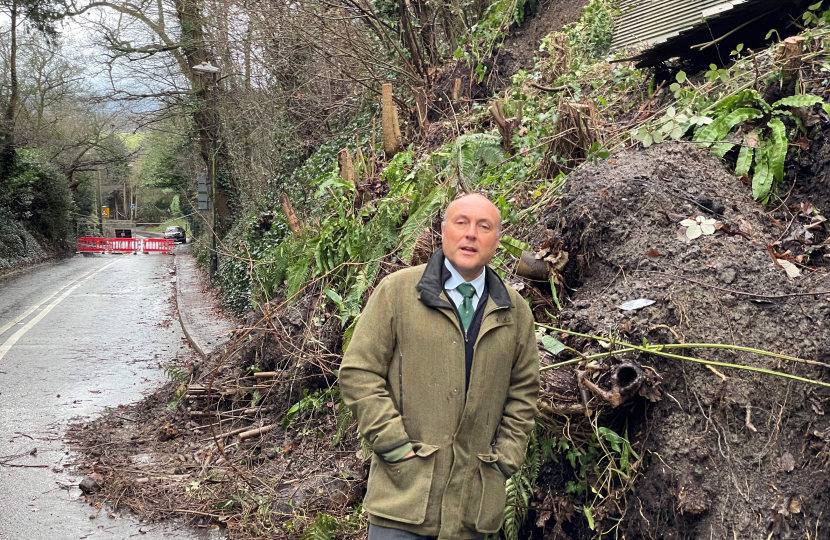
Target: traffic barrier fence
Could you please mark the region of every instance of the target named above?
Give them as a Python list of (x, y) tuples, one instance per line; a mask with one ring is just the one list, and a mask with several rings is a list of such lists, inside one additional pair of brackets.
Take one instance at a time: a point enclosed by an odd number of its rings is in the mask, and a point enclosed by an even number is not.
[(105, 253), (108, 249), (107, 238), (89, 237), (78, 237), (78, 252)]
[(115, 253), (136, 252), (141, 251), (145, 253), (151, 253), (155, 252), (168, 254), (172, 253), (174, 245), (174, 240), (170, 239), (153, 239), (119, 238), (85, 237), (78, 237), (77, 252), (100, 253)]
[(143, 252), (146, 253), (157, 252), (171, 254), (174, 246), (174, 239), (144, 239), (143, 244)]
[(141, 239), (129, 238), (107, 238), (108, 246), (108, 250), (110, 253), (117, 252), (135, 252), (140, 250), (142, 242)]

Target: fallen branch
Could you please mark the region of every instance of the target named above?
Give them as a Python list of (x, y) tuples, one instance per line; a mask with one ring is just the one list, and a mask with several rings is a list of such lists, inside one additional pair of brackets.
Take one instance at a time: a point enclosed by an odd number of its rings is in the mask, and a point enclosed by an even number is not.
[(244, 432), (239, 434), (238, 438), (240, 441), (255, 437), (260, 436), (270, 431), (277, 426), (273, 423), (272, 425), (264, 426), (260, 428)]
[(777, 376), (830, 388), (830, 383), (807, 378), (763, 368), (707, 360), (699, 358), (668, 353), (663, 349), (680, 348), (713, 348), (749, 352), (782, 359), (826, 367), (830, 366), (820, 362), (792, 357), (758, 349), (722, 344), (680, 344), (648, 345), (640, 346), (617, 340), (586, 334), (574, 332), (538, 323), (537, 326), (559, 332), (609, 343), (622, 345), (625, 349), (589, 356), (585, 356), (559, 363), (541, 367), (539, 371), (543, 371), (581, 362), (588, 359), (634, 351), (680, 360), (707, 365), (757, 372)]

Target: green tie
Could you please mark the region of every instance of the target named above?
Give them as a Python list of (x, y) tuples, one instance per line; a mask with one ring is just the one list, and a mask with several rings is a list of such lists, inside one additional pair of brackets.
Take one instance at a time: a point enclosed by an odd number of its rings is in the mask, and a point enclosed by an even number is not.
[(467, 331), (473, 319), (475, 310), (473, 309), (472, 298), (476, 292), (474, 287), (468, 283), (462, 283), (456, 287), (459, 293), (463, 296), (463, 300), (459, 309), (460, 318), (465, 332)]

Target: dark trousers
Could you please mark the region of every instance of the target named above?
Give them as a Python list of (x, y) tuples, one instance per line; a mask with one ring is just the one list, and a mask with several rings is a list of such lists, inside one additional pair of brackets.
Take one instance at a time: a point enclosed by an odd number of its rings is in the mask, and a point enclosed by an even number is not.
[(410, 532), (397, 529), (378, 526), (370, 524), (368, 534), (368, 540), (435, 540), (436, 537), (421, 536)]

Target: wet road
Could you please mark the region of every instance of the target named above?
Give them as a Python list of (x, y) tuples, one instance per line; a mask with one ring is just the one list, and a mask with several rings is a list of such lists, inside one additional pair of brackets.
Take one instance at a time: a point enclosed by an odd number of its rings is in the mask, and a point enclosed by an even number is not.
[(192, 354), (186, 344), (173, 307), (173, 256), (155, 255), (131, 255), (79, 256), (0, 280), (0, 540), (122, 539), (136, 537), (148, 540), (217, 538), (184, 526), (142, 524), (121, 510), (115, 520), (80, 501), (79, 477), (73, 476), (68, 464), (72, 459), (64, 437), (68, 423), (97, 416), (108, 408), (137, 401), (164, 382), (163, 367), (170, 359)]

